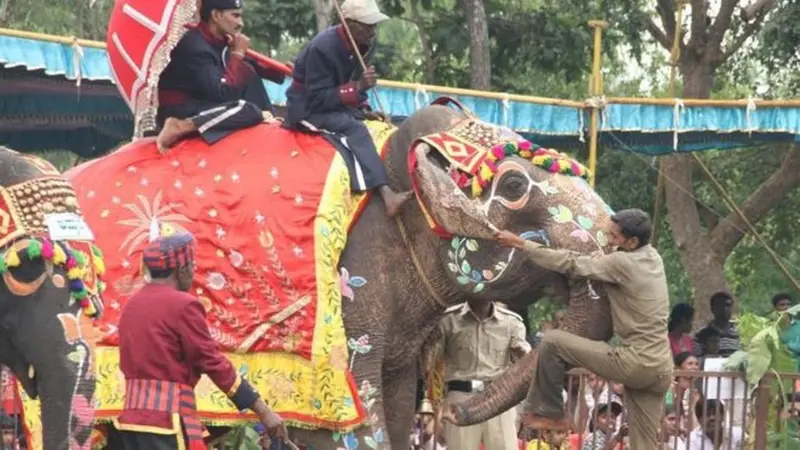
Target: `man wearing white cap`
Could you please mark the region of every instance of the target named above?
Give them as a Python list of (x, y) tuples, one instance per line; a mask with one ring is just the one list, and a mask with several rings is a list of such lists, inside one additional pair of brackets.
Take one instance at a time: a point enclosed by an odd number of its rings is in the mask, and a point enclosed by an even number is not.
[[(338, 148), (344, 146), (347, 150), (343, 155), (351, 168), (351, 186), (354, 191), (361, 192), (377, 188), (384, 202), (387, 215), (393, 216), (399, 213), (402, 206), (412, 195), (411, 191), (396, 193), (389, 187), (386, 170), (363, 120), (376, 118), (376, 114), (369, 110), (367, 92), (378, 82), (373, 66), (363, 72), (356, 51), (365, 56), (363, 60), (368, 61), (374, 50), (376, 26), (389, 18), (379, 10), (374, 0), (346, 0), (341, 6), (347, 29), (342, 25), (330, 27), (317, 35), (296, 58), (292, 76), (293, 81), (287, 92), (287, 112), (286, 127), (305, 131), (333, 133)], [(347, 34), (348, 28), (358, 48), (354, 49)]]

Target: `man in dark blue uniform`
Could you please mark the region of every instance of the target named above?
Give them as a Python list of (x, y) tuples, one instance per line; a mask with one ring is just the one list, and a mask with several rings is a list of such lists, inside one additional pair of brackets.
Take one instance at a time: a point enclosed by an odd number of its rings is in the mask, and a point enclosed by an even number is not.
[(375, 113), (367, 111), (367, 91), (376, 85), (377, 77), (373, 67), (363, 73), (356, 52), (361, 52), (367, 61), (373, 49), (376, 25), (389, 18), (380, 12), (374, 0), (346, 0), (341, 8), (347, 24), (358, 47), (354, 49), (342, 25), (331, 27), (317, 35), (296, 58), (292, 84), (287, 91), (287, 118), (285, 126), (293, 129), (328, 132), (337, 135), (355, 158), (355, 172), (352, 184), (354, 191), (364, 191), (378, 188), (389, 216), (395, 216), (407, 200), (414, 194), (410, 191), (397, 194), (389, 187), (387, 173), (363, 120), (367, 118), (375, 118)]
[(250, 39), (241, 32), (243, 25), (241, 0), (203, 0), (200, 12), (201, 22), (185, 34), (171, 53), (171, 60), (161, 76), (159, 83), (159, 107), (157, 120), (161, 131), (157, 139), (159, 150), (164, 151), (187, 135), (198, 133), (211, 145), (235, 130), (255, 125), (263, 121), (272, 121), (275, 113), (261, 79), (264, 78), (279, 84), (285, 80), (283, 74), (263, 68), (244, 56), (250, 45)]

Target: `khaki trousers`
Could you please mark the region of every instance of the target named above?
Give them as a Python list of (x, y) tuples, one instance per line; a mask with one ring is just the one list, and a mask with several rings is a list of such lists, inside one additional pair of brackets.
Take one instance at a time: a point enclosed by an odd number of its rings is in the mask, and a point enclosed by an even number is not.
[(534, 380), (527, 397), (525, 411), (543, 417), (559, 419), (565, 416), (562, 388), (566, 373), (571, 367), (580, 367), (590, 371), (605, 379), (622, 383), (625, 387), (623, 401), (627, 416), (630, 433), (630, 448), (637, 450), (655, 450), (659, 448), (658, 439), (658, 430), (662, 415), (665, 396), (671, 381), (671, 370), (664, 369), (659, 370), (643, 367), (635, 353), (627, 348), (614, 348), (603, 342), (589, 340), (561, 330), (553, 330), (546, 333), (539, 347), (538, 361)]
[[(459, 450), (478, 450), (482, 441), (486, 450), (518, 450), (517, 433), (517, 408), (512, 408), (502, 414), (482, 423), (465, 427), (461, 427), (445, 422), (446, 449)], [(459, 403), (467, 400), (475, 394), (452, 391), (447, 393), (447, 403)]]

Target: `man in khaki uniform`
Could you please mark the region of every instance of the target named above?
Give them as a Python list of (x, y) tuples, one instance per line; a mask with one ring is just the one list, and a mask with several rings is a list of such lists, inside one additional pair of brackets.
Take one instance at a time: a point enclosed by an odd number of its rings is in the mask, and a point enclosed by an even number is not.
[[(515, 360), (530, 352), (530, 346), (525, 338), (526, 332), (522, 317), (495, 302), (474, 301), (449, 308), (439, 325), (443, 339), (445, 374), (447, 392), (446, 403), (461, 402), (480, 392), (507, 369)], [(447, 448), (461, 450), (477, 450), (483, 441), (486, 450), (517, 450), (517, 409), (512, 409), (486, 422), (467, 427), (458, 427), (451, 424), (444, 425)]]
[(534, 380), (527, 398), (523, 424), (536, 429), (564, 429), (570, 425), (565, 415), (561, 389), (566, 371), (572, 367), (582, 367), (606, 379), (621, 382), (625, 387), (624, 403), (629, 419), (631, 448), (637, 450), (653, 450), (658, 448), (658, 431), (665, 394), (670, 384), (673, 363), (667, 336), (667, 324), (669, 309), (668, 289), (661, 256), (649, 243), (652, 225), (648, 214), (638, 209), (623, 210), (613, 216), (608, 233), (611, 243), (617, 251), (598, 257), (592, 257), (564, 250), (549, 249), (536, 243), (527, 241), (508, 231), (496, 232), (496, 238), (502, 244), (522, 249), (531, 260), (541, 267), (562, 273), (570, 277), (594, 280), (605, 282), (611, 308), (614, 330), (623, 344), (615, 349), (604, 342), (592, 341), (561, 330), (553, 330), (545, 334), (539, 349), (539, 359)]

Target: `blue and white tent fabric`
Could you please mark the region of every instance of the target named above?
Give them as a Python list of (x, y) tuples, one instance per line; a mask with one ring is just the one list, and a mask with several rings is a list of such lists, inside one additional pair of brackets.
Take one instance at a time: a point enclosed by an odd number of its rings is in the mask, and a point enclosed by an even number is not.
[[(9, 79), (29, 89), (0, 89), (0, 143), (24, 150), (67, 147), (85, 156), (106, 152), (132, 135), (132, 122), (129, 110), (115, 90), (105, 50), (94, 44), (61, 38), (43, 38), (30, 34), (0, 30), (0, 79), (7, 87)], [(672, 104), (665, 105), (646, 100), (632, 104), (629, 98), (623, 103), (610, 99), (592, 99), (593, 106), (602, 105), (599, 138), (600, 145), (651, 155), (749, 146), (778, 141), (800, 142), (800, 101), (790, 106), (776, 106), (771, 102), (743, 101), (736, 106), (700, 106), (688, 101), (674, 100)], [(529, 97), (382, 81), (371, 94), (372, 108), (377, 108), (376, 94), (392, 116), (407, 116), (442, 95), (454, 97), (485, 121), (507, 126), (540, 145), (567, 149), (584, 147), (588, 141), (591, 108), (579, 102), (569, 102)], [(284, 105), (288, 80), (283, 85), (265, 84), (270, 96), (277, 105)], [(31, 89), (32, 84), (43, 78), (56, 79), (48, 89)], [(45, 124), (32, 130), (23, 126), (27, 117)], [(44, 118), (48, 116), (61, 126), (50, 127)], [(85, 136), (76, 138), (78, 129), (86, 131)], [(14, 122), (16, 127), (2, 125)]]

